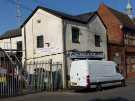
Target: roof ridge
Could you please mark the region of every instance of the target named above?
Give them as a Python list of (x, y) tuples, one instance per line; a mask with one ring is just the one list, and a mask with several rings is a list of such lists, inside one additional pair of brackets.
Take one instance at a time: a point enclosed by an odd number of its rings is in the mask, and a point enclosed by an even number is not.
[(0, 35), (0, 39), (4, 39), (12, 37), (20, 36), (21, 34), (21, 29), (19, 28), (13, 28), (15, 29), (11, 29), (6, 31)]
[(57, 10), (50, 8), (42, 6), (37, 6), (37, 8), (39, 8), (47, 10), (47, 8), (49, 12), (50, 11), (60, 13), (70, 16), (74, 16), (74, 15), (67, 13), (66, 13), (62, 11)]
[(74, 16), (79, 16), (88, 14), (92, 14), (98, 11), (88, 11), (90, 12), (81, 13)]
[(128, 16), (128, 15), (121, 11), (115, 9), (108, 6), (107, 5), (108, 8), (118, 13), (120, 13), (126, 16)]
[(52, 14), (63, 19), (68, 19), (74, 21), (76, 21), (82, 23), (87, 23), (87, 18), (85, 19), (86, 18), (83, 19), (75, 15), (68, 14), (61, 11), (56, 10), (45, 7), (41, 6), (37, 6), (35, 10), (33, 10), (33, 11), (27, 19), (26, 17), (26, 20), (22, 23), (21, 28), (28, 22), (31, 17), (35, 14), (38, 9), (40, 9)]
[(96, 11), (90, 11), (83, 13), (82, 13), (75, 15), (67, 13), (66, 13), (62, 11), (56, 10), (42, 6), (38, 6), (36, 7), (43, 9), (41, 8), (46, 9), (47, 9), (51, 11), (55, 11), (59, 13), (62, 13), (66, 15), (74, 17), (75, 16), (75, 17), (81, 15), (92, 13), (98, 12)]

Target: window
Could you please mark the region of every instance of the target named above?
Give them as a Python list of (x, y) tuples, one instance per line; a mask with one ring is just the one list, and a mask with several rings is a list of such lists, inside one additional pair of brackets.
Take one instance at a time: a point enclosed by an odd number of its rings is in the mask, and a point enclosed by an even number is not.
[(17, 50), (21, 51), (22, 49), (22, 41), (18, 41), (17, 44)]
[(41, 36), (37, 36), (37, 48), (43, 48), (44, 46), (44, 40), (43, 35), (39, 35)]
[(79, 29), (74, 27), (72, 27), (72, 42), (75, 43), (79, 43)]
[(101, 40), (99, 35), (95, 35), (95, 45), (96, 47), (100, 47), (100, 40)]

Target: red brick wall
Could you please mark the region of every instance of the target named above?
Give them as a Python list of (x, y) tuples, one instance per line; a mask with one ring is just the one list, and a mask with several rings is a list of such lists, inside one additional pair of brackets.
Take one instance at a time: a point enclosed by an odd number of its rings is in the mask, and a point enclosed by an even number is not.
[(122, 44), (123, 42), (123, 35), (122, 31), (120, 27), (121, 23), (120, 22), (113, 13), (109, 10), (107, 6), (103, 4), (101, 4), (98, 10), (98, 13), (102, 20), (106, 26), (107, 27), (107, 31), (108, 39), (109, 43)]
[[(128, 70), (128, 66), (126, 66), (126, 59), (128, 56), (125, 51), (124, 47), (123, 43), (124, 44), (123, 38), (124, 38), (123, 36), (124, 34), (120, 27), (121, 23), (120, 22), (117, 18), (107, 6), (103, 4), (101, 4), (98, 10), (98, 13), (100, 17), (105, 25), (107, 29), (108, 45), (108, 59), (112, 61), (114, 61), (114, 55), (115, 57), (116, 53), (119, 53), (119, 55), (121, 58), (121, 63), (119, 64), (119, 68), (120, 68), (122, 73), (125, 77), (127, 76), (129, 77), (134, 75), (135, 77), (135, 72), (130, 72), (126, 71)], [(135, 48), (129, 47), (125, 50), (128, 52), (130, 51), (130, 52), (132, 51), (133, 53), (134, 49)], [(118, 56), (117, 60), (119, 58)], [(128, 74), (126, 73), (128, 72)]]
[[(119, 56), (118, 60), (120, 58), (121, 61), (120, 62), (119, 67), (123, 75), (126, 77), (126, 73), (125, 60), (125, 54), (123, 46), (116, 45), (110, 44), (108, 46), (108, 52), (109, 60), (114, 61), (114, 57), (116, 57), (116, 53), (120, 54), (119, 55), (118, 58)], [(116, 61), (116, 63), (117, 63), (117, 62)]]

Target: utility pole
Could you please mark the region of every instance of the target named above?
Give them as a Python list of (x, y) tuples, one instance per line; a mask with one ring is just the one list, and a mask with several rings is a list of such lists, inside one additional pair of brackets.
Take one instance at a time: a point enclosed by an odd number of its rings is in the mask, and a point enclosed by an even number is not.
[[(19, 28), (20, 26), (21, 18), (20, 5), (20, 0), (16, 0), (15, 3), (16, 1), (16, 15), (17, 27)], [(10, 51), (12, 54), (12, 42), (10, 37), (10, 49), (11, 47)], [(18, 31), (18, 33), (20, 33), (20, 28)]]
[(21, 17), (20, 4), (20, 0), (16, 0), (16, 14), (17, 24), (19, 28), (19, 26), (21, 21)]

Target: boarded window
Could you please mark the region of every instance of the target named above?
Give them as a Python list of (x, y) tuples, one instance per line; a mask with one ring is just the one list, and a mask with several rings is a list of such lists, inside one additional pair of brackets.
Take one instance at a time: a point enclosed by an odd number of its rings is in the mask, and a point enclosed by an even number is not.
[(100, 42), (101, 40), (99, 35), (95, 35), (95, 45), (96, 47), (100, 47)]
[(79, 28), (73, 27), (72, 28), (72, 42), (75, 43), (79, 43)]
[(37, 36), (37, 48), (43, 48), (44, 46), (44, 40), (43, 35), (39, 35), (41, 36)]

